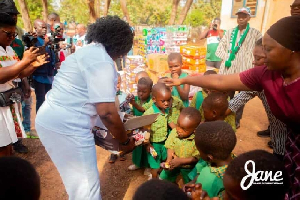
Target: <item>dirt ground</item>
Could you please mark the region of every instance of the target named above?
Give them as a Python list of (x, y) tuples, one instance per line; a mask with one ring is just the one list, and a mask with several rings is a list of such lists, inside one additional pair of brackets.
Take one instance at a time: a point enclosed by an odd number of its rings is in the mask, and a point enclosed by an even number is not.
[[(143, 170), (132, 171), (128, 171), (127, 168), (131, 163), (131, 155), (127, 155), (127, 161), (118, 161), (114, 164), (108, 164), (108, 158), (110, 153), (96, 146), (97, 152), (98, 168), (100, 173), (101, 187), (101, 192), (103, 200), (119, 200), (123, 199), (128, 200), (132, 199), (132, 197), (137, 187), (146, 181), (148, 177), (143, 175)], [(24, 158), (33, 164), (36, 168), (40, 176), (41, 182), (41, 200), (62, 200), (69, 199), (59, 174), (45, 150), (39, 139), (24, 139), (24, 144), (28, 147), (30, 152), (26, 155), (16, 154), (14, 155)], [(262, 149), (272, 152), (267, 146), (268, 139), (256, 137), (256, 132), (260, 130), (265, 130), (268, 125), (268, 120), (260, 100), (256, 98), (248, 103), (245, 108), (243, 118), (241, 122), (241, 128), (236, 132), (238, 140), (234, 153), (239, 154), (256, 149)], [(35, 107), (35, 103), (33, 103), (32, 114), (32, 123), (34, 129)]]

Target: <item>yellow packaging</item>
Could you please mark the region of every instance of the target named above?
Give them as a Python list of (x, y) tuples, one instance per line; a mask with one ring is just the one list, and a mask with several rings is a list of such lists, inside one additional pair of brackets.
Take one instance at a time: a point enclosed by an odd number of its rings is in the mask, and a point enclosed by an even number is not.
[(147, 55), (147, 60), (148, 68), (153, 71), (158, 72), (164, 72), (168, 70), (168, 66), (167, 59), (168, 55), (164, 54), (151, 54)]
[(183, 55), (198, 57), (205, 55), (206, 55), (206, 48), (202, 46), (193, 46), (188, 45), (184, 46), (180, 46), (180, 53)]

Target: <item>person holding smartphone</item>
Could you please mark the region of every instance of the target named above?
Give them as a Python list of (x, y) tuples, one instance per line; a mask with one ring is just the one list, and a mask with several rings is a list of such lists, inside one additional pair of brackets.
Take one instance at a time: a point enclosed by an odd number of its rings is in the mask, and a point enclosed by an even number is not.
[(219, 43), (222, 38), (224, 34), (224, 30), (221, 30), (220, 27), (221, 23), (221, 19), (219, 18), (215, 18), (212, 22), (210, 27), (211, 28), (205, 31), (200, 35), (200, 39), (208, 38), (207, 39), (207, 47), (206, 62), (206, 66), (208, 67), (212, 67), (218, 69), (220, 68), (222, 61), (223, 60), (216, 56), (216, 51), (218, 47)]

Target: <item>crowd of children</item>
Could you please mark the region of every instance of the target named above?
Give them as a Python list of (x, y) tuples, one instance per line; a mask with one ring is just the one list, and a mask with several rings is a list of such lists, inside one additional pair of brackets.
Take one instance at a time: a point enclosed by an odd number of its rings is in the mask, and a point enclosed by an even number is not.
[[(231, 162), (237, 158), (232, 152), (236, 144), (237, 140), (235, 133), (236, 129), (235, 124), (235, 117), (234, 113), (228, 112), (229, 98), (227, 93), (211, 90), (204, 88), (195, 94), (189, 105), (189, 85), (184, 85), (173, 87), (169, 87), (164, 84), (164, 79), (168, 77), (183, 78), (189, 75), (181, 70), (182, 59), (180, 54), (173, 53), (168, 56), (169, 69), (171, 73), (165, 77), (161, 77), (154, 86), (147, 72), (143, 71), (136, 74), (137, 92), (137, 97), (129, 93), (125, 99), (123, 94), (123, 101), (128, 102), (132, 109), (131, 114), (138, 116), (154, 114), (159, 114), (155, 122), (151, 124), (150, 133), (150, 143), (138, 146), (134, 150), (132, 154), (132, 162), (134, 163), (127, 168), (130, 170), (145, 168), (145, 175), (149, 175), (149, 179), (155, 179), (142, 185), (137, 191), (134, 199), (152, 199), (153, 195), (152, 190), (166, 197), (161, 199), (173, 199), (174, 195), (178, 193), (178, 199), (186, 199), (189, 197), (193, 199), (199, 199), (199, 195), (206, 196), (207, 199), (215, 197), (221, 199), (240, 199), (234, 197), (241, 195), (246, 197), (242, 199), (263, 199), (254, 194), (247, 192), (240, 191), (236, 193), (238, 186), (235, 181), (242, 178), (242, 173), (234, 170), (244, 169), (244, 164), (235, 162), (231, 165)], [(260, 152), (266, 160), (270, 160), (270, 166), (275, 162), (272, 155), (266, 152)], [(273, 199), (280, 199), (285, 190), (285, 187), (279, 186), (272, 186), (278, 188), (277, 195)], [(185, 194), (180, 198), (182, 194), (182, 190), (177, 190), (175, 183), (177, 183), (181, 176), (184, 185), (181, 185)], [(206, 75), (217, 74), (212, 69), (203, 74)], [(254, 153), (250, 153), (250, 158), (255, 158)], [(276, 169), (282, 170), (280, 163)], [(118, 89), (118, 95), (123, 93)], [(262, 190), (257, 186), (257, 191)], [(227, 174), (227, 180), (223, 180)], [(239, 159), (244, 160), (242, 155)], [(246, 153), (243, 157), (248, 157)], [(160, 182), (158, 179), (165, 180)], [(227, 171), (228, 165), (230, 170)], [(252, 198), (245, 198), (248, 196)]]

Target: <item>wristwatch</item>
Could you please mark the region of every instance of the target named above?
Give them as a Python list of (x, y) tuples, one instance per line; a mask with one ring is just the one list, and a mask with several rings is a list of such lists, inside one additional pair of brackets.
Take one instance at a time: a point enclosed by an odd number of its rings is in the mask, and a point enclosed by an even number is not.
[(130, 140), (129, 136), (128, 139), (127, 138), (126, 142), (120, 143), (121, 145), (126, 146), (129, 144)]

